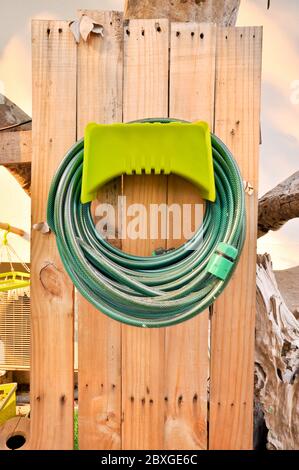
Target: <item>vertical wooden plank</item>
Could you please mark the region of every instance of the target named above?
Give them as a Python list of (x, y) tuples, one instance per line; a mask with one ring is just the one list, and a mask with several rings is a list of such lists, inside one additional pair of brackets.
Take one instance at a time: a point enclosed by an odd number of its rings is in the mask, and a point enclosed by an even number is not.
[(171, 23), (171, 30), (170, 80), (170, 116), (173, 117), (191, 121), (200, 120), (204, 120), (212, 126), (214, 117), (214, 91), (216, 40), (216, 26), (204, 23)]
[[(165, 371), (166, 375), (165, 394), (167, 401), (165, 431), (165, 449), (207, 449), (207, 393), (209, 368), (208, 347), (208, 333), (209, 313), (207, 309), (194, 319), (166, 330), (166, 360)], [(188, 120), (204, 120), (213, 125), (213, 112), (215, 68), (216, 26), (206, 24), (174, 23), (171, 26), (170, 83), (170, 116)], [(196, 187), (172, 174), (168, 180), (168, 203), (189, 204), (203, 204)], [(168, 240), (168, 247), (177, 246), (183, 242), (184, 238), (180, 240)]]
[[(156, 449), (163, 448), (164, 402), (164, 345), (165, 329), (145, 329), (123, 326), (122, 331), (122, 406), (123, 414), (122, 437), (122, 449)], [(168, 20), (132, 20), (125, 26), (124, 83), (123, 114), (124, 121), (149, 117), (165, 117), (168, 113), (168, 57), (169, 33)], [(133, 202), (143, 203), (147, 207), (152, 203), (166, 203), (166, 194), (167, 186), (165, 176), (130, 176), (124, 177), (124, 193), (127, 197), (127, 206)], [(150, 255), (154, 245), (148, 240), (134, 240), (126, 239), (123, 243), (123, 250), (140, 255)], [(155, 246), (165, 246), (165, 241), (157, 240)]]
[[(32, 235), (31, 263), (32, 271), (31, 302), (32, 312), (31, 407), (31, 433), (30, 448), (35, 449), (73, 449), (73, 444), (73, 297), (73, 289), (72, 284), (64, 270), (58, 254), (54, 234), (44, 235), (33, 230)], [(33, 224), (46, 220), (46, 209), (49, 186), (53, 175), (65, 152), (76, 141), (76, 44), (66, 21), (33, 21), (32, 26), (33, 102), (33, 145), (32, 168), (32, 220)]]
[(163, 19), (161, 20), (132, 20), (128, 22), (124, 29), (125, 48), (124, 55), (124, 85), (123, 108), (123, 119), (126, 121), (148, 117), (164, 117), (168, 115), (168, 52), (169, 36), (168, 20)]
[(245, 245), (240, 262), (229, 285), (215, 304), (212, 319), (211, 342), (210, 434), (209, 445), (211, 449), (252, 449), (253, 422), (254, 334), (256, 295), (255, 282), (258, 172), (259, 120), (260, 106), (262, 29), (256, 26), (248, 28), (239, 28), (219, 29), (217, 45), (215, 123), (215, 133), (228, 145), (238, 162), (244, 179), (252, 184), (254, 191), (252, 195), (246, 194), (247, 220), (247, 233)]
[[(80, 295), (78, 295), (78, 357), (79, 363), (78, 378), (79, 400), (79, 449), (119, 449), (121, 444), (120, 420), (121, 414), (121, 325), (99, 312)], [(97, 35), (91, 35), (87, 42), (81, 41), (78, 47), (78, 137), (82, 136), (87, 122), (94, 121), (102, 123), (122, 122), (122, 83), (123, 61), (123, 37), (122, 14), (118, 12), (101, 12), (84, 10), (79, 14), (86, 14), (104, 26), (104, 37)], [(98, 202), (104, 202), (116, 205), (117, 195), (121, 193), (121, 182), (120, 178), (104, 188), (98, 196)]]

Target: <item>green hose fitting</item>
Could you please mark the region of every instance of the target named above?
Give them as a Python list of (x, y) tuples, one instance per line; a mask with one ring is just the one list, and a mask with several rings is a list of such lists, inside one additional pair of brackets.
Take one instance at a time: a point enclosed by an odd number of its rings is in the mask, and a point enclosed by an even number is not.
[[(78, 290), (99, 311), (118, 321), (131, 325), (143, 327), (162, 327), (177, 324), (193, 317), (208, 308), (221, 293), (227, 284), (237, 264), (245, 240), (245, 205), (243, 183), (238, 167), (231, 153), (219, 138), (211, 134), (216, 196), (215, 202), (207, 201), (202, 224), (192, 238), (176, 249), (156, 256), (137, 256), (126, 253), (108, 243), (96, 230), (91, 216), (90, 203), (82, 204), (80, 200), (82, 181), (82, 172), (84, 145), (83, 139), (77, 142), (67, 153), (56, 172), (49, 192), (47, 216), (48, 224), (56, 236), (57, 245), (64, 267)], [(159, 122), (166, 123), (175, 121), (170, 119), (148, 119), (141, 122)]]
[(237, 259), (238, 251), (234, 246), (221, 242), (217, 246), (216, 251), (211, 258), (208, 264), (207, 268), (208, 272), (212, 274), (220, 279), (225, 280), (229, 275), (232, 270), (234, 265), (234, 261)]

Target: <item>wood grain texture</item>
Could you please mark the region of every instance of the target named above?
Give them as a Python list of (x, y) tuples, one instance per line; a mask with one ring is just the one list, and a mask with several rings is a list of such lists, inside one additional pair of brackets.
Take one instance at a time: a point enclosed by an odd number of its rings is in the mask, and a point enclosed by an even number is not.
[[(270, 230), (275, 231), (279, 229), (287, 222), (292, 219), (299, 217), (299, 171), (298, 170), (265, 194), (259, 199), (258, 210), (258, 238), (267, 234)], [(295, 290), (292, 294), (296, 296)]]
[[(73, 285), (64, 270), (57, 251), (54, 234), (44, 235), (40, 232), (32, 231), (31, 283), (32, 352), (31, 365), (31, 430), (30, 449), (73, 449), (73, 444), (73, 297)], [(53, 175), (64, 154), (76, 139), (76, 45), (67, 23), (63, 21), (44, 21), (34, 20), (32, 25), (33, 101), (33, 130), (32, 181), (32, 224), (46, 221), (46, 209), (49, 186)]]
[(124, 84), (123, 107), (123, 117), (125, 122), (131, 120), (149, 117), (165, 117), (168, 113), (168, 37), (169, 33), (168, 20), (131, 20), (124, 29), (125, 48), (124, 53)]
[[(121, 325), (98, 311), (78, 293), (78, 358), (79, 362), (78, 373), (79, 408), (79, 449), (120, 449), (121, 441)], [(122, 14), (118, 12), (100, 12), (83, 10), (79, 14), (86, 14), (104, 27), (104, 37), (97, 35), (91, 35), (87, 42), (81, 41), (78, 47), (78, 105), (77, 109), (78, 125), (78, 137), (82, 137), (86, 124), (91, 121), (102, 123), (122, 122), (122, 93), (123, 37)], [(121, 192), (121, 182), (120, 178), (100, 190), (97, 203), (104, 202), (116, 205), (117, 197)]]
[(210, 24), (198, 23), (171, 23), (171, 30), (170, 71), (170, 116), (173, 117), (191, 121), (200, 120), (206, 120), (212, 127), (214, 116), (214, 92), (215, 70), (216, 36), (216, 27)]
[(189, 22), (193, 21), (209, 23), (216, 23), (225, 26), (231, 26), (235, 24), (240, 3), (240, 0), (171, 0), (173, 1), (165, 0), (125, 0), (124, 13), (126, 18), (168, 18), (172, 21)]
[[(122, 411), (123, 415), (122, 436), (122, 449), (156, 449), (163, 448), (164, 434), (164, 347), (165, 329), (146, 329), (122, 326)], [(168, 64), (169, 26), (167, 20), (132, 20), (125, 28), (124, 35), (125, 39), (124, 62), (124, 94), (123, 115), (124, 121), (149, 117), (165, 117), (168, 113)], [(125, 176), (123, 192), (127, 197), (127, 206), (132, 202), (142, 203), (147, 207), (152, 203), (166, 203), (166, 180), (165, 176)], [(125, 239), (123, 243), (123, 249), (141, 255), (150, 255), (154, 247), (165, 246), (165, 240), (157, 240), (153, 242), (146, 240), (135, 240)]]
[(252, 449), (254, 341), (254, 333), (256, 302), (256, 284), (255, 279), (258, 181), (258, 158), (260, 103), (262, 31), (259, 27), (242, 28), (219, 29), (217, 47), (215, 102), (215, 132), (228, 146), (239, 164), (244, 180), (250, 182), (254, 189), (253, 195), (246, 194), (247, 224), (246, 243), (238, 266), (229, 285), (214, 305), (211, 330), (211, 378), (210, 401), (210, 428), (209, 449)]
[(18, 130), (13, 132), (9, 131), (0, 131), (0, 165), (8, 164), (27, 163), (31, 162), (32, 154), (32, 133), (31, 129), (26, 130)]
[[(167, 396), (165, 431), (165, 449), (207, 449), (207, 393), (209, 366), (208, 349), (208, 331), (209, 314), (208, 310), (191, 320), (166, 330), (165, 396)], [(176, 117), (187, 120), (204, 120), (213, 125), (213, 111), (215, 70), (216, 26), (192, 23), (185, 24), (173, 23), (171, 27), (170, 86), (170, 116)], [(174, 175), (170, 175), (168, 179), (168, 204), (191, 204), (194, 212), (196, 203), (203, 212), (203, 202), (198, 193), (198, 189), (188, 182)], [(183, 236), (180, 240), (168, 240), (168, 247), (179, 246), (184, 240)], [(193, 225), (192, 229), (197, 228)]]
[(12, 436), (18, 435), (22, 436), (26, 439), (24, 443), (20, 449), (23, 450), (28, 450), (30, 443), (30, 419), (26, 417), (16, 416), (6, 421), (0, 428), (0, 451), (7, 451), (11, 450), (7, 443), (8, 439)]

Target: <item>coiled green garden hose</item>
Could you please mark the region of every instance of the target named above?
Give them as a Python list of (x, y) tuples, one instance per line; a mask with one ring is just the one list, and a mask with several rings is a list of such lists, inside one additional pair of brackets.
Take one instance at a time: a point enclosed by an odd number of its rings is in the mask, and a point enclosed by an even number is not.
[[(95, 229), (90, 210), (90, 203), (81, 204), (80, 199), (83, 156), (83, 138), (70, 149), (61, 163), (53, 179), (49, 194), (47, 219), (50, 227), (55, 234), (58, 248), (64, 267), (80, 293), (100, 311), (114, 319), (130, 325), (145, 327), (163, 327), (179, 323), (191, 318), (201, 312), (214, 302), (226, 285), (236, 265), (243, 246), (245, 235), (245, 209), (243, 183), (236, 162), (228, 149), (215, 135), (211, 135), (216, 189), (217, 198), (214, 203), (207, 201), (203, 222), (193, 238), (180, 247), (176, 249), (158, 256), (148, 257), (136, 256), (125, 253), (108, 243)], [(148, 119), (141, 122), (170, 122), (172, 119)]]

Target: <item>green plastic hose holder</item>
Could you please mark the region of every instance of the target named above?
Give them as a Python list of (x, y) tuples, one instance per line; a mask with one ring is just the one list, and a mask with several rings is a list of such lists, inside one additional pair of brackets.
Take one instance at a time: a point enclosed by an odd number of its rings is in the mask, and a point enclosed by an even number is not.
[(213, 202), (216, 196), (215, 188), (210, 128), (206, 122), (199, 121), (194, 123), (176, 122), (151, 122), (104, 124), (90, 123), (86, 126), (84, 140), (84, 151), (81, 202), (86, 203), (95, 199), (99, 188), (113, 179), (124, 174), (129, 175), (138, 174), (176, 174), (194, 184), (199, 190), (201, 197)]

